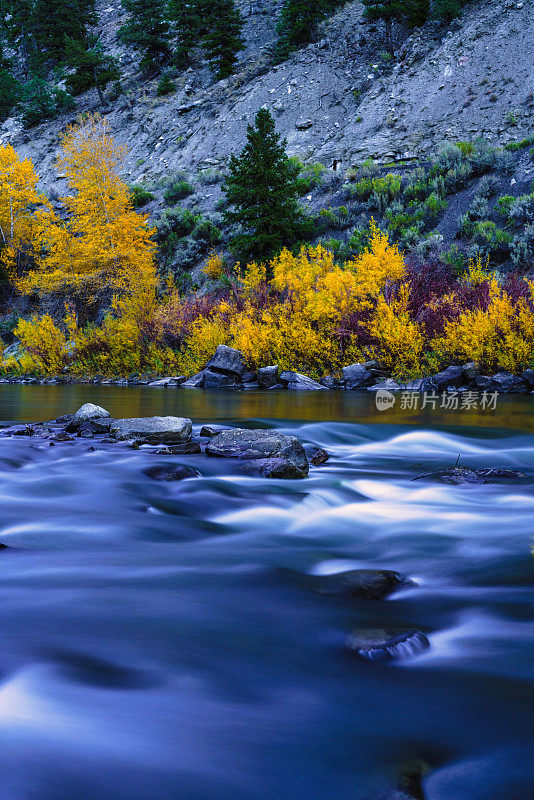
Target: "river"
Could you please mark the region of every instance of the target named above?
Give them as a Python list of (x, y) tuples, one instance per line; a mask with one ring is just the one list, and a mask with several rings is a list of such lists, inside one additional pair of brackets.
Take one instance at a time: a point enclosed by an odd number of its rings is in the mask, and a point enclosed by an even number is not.
[[(7, 422), (45, 420), (74, 410), (90, 399), (119, 417), (171, 414), (190, 416), (194, 422), (269, 427), (296, 434), (305, 443), (326, 449), (332, 457), (305, 480), (282, 481), (244, 476), (234, 461), (191, 456), (166, 456), (78, 439), (54, 446), (31, 437), (0, 437), (1, 544), (0, 597), (0, 670), (1, 800), (390, 800), (400, 797), (393, 792), (398, 774), (422, 764), (424, 800), (527, 800), (534, 795), (532, 752), (534, 645), (532, 536), (534, 514), (534, 397), (503, 397), (494, 411), (393, 410), (378, 412), (367, 393), (225, 393), (155, 388), (1, 385), (0, 418)], [(305, 577), (362, 567), (396, 570), (417, 582), (382, 601), (326, 596), (311, 590)], [(363, 661), (345, 648), (346, 637), (354, 627), (416, 627), (428, 636), (430, 648), (411, 659), (386, 664)], [(459, 455), (464, 466), (522, 469), (528, 478), (494, 484), (451, 485), (413, 478), (422, 472), (454, 465)], [(158, 483), (143, 474), (147, 466), (159, 463), (197, 466), (202, 476), (177, 483)]]

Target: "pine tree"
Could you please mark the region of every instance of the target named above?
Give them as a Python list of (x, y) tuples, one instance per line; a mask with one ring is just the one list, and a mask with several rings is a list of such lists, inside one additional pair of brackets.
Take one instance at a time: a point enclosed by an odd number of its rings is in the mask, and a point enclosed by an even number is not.
[(254, 124), (247, 127), (247, 143), (239, 156), (230, 156), (229, 173), (224, 186), (227, 200), (235, 208), (225, 213), (226, 222), (240, 224), (245, 231), (233, 239), (232, 248), (241, 261), (269, 259), (281, 250), (283, 246), (290, 244), (305, 233), (306, 220), (298, 203), (298, 168), (291, 161), (285, 151), (285, 143), (276, 131), (274, 121), (268, 110), (259, 109)]
[(389, 52), (393, 54), (395, 45), (394, 26), (395, 22), (412, 26), (421, 25), (426, 19), (429, 12), (429, 0), (363, 0), (366, 18), (372, 21), (382, 20), (385, 24), (385, 32), (386, 46)]
[(6, 68), (0, 70), (0, 123), (9, 117), (12, 110), (16, 104), (20, 101), (22, 94), (22, 87), (20, 83)]
[(207, 30), (203, 38), (203, 45), (209, 59), (211, 68), (216, 74), (218, 79), (226, 78), (232, 73), (237, 59), (237, 55), (244, 47), (244, 42), (242, 36), (244, 21), (233, 0), (205, 0), (202, 7), (206, 10), (207, 14), (206, 20)]
[(320, 22), (343, 5), (347, 0), (317, 0), (313, 2), (306, 0), (284, 0), (276, 29), (278, 37), (273, 52), (275, 62), (279, 63), (284, 60), (293, 52), (300, 47), (309, 43), (314, 39)]
[(177, 40), (174, 56), (175, 63), (180, 67), (186, 66), (190, 59), (190, 52), (199, 46), (204, 23), (203, 5), (201, 0), (169, 0), (168, 5), (168, 17), (174, 24), (174, 28)]
[(100, 99), (101, 105), (105, 105), (102, 89), (110, 82), (118, 79), (119, 73), (115, 59), (104, 53), (102, 46), (97, 37), (90, 36), (86, 43), (67, 38), (65, 60), (66, 64), (76, 70), (66, 78), (66, 86), (72, 94), (77, 95), (93, 87), (97, 89)]
[(165, 9), (163, 0), (121, 0), (124, 6), (131, 16), (129, 21), (121, 28), (120, 33), (124, 41), (137, 47), (141, 52), (140, 69), (149, 73), (156, 72), (170, 54), (169, 39), (169, 25), (165, 18)]
[(86, 41), (88, 28), (96, 23), (96, 15), (93, 0), (36, 0), (33, 12), (33, 21), (36, 41), (45, 58), (57, 63), (63, 62), (65, 56), (67, 39), (82, 42)]

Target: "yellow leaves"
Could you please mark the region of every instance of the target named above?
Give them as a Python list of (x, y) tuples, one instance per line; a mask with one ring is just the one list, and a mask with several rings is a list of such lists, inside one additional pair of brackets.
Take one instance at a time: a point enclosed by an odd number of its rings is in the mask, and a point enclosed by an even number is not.
[[(60, 372), (67, 362), (67, 353), (66, 338), (64, 332), (57, 326), (48, 314), (41, 317), (34, 316), (29, 320), (20, 319), (14, 331), (26, 352), (30, 357), (34, 367), (43, 372), (53, 374)], [(30, 372), (32, 368), (27, 364)]]
[(377, 341), (377, 345), (370, 349), (369, 354), (377, 358), (381, 365), (391, 370), (396, 376), (404, 378), (411, 377), (421, 366), (421, 359), (425, 343), (424, 337), (418, 324), (411, 320), (408, 311), (409, 292), (407, 285), (401, 285), (397, 298), (388, 303), (383, 296), (379, 298), (369, 328), (369, 332)]
[(213, 280), (218, 280), (224, 275), (224, 263), (221, 255), (217, 253), (211, 252), (203, 266), (203, 273), (209, 278)]
[(250, 295), (254, 291), (258, 289), (266, 280), (266, 268), (264, 264), (258, 264), (253, 262), (247, 266), (242, 277), (242, 283), (243, 289), (246, 295)]
[(63, 198), (67, 213), (67, 222), (63, 223), (51, 214), (42, 218), (41, 231), (44, 252), (37, 262), (36, 269), (20, 280), (19, 287), (24, 292), (37, 291), (42, 294), (53, 292), (74, 292), (79, 295), (94, 298), (111, 289), (117, 296), (136, 293), (140, 296), (139, 305), (145, 302), (149, 294), (154, 296), (158, 281), (154, 261), (156, 245), (152, 239), (153, 231), (148, 227), (147, 217), (133, 211), (129, 189), (118, 174), (126, 152), (124, 146), (117, 144), (109, 134), (107, 121), (94, 114), (70, 127), (62, 140), (63, 154), (59, 162), (66, 173), (73, 195)]
[(503, 290), (493, 278), (490, 292), (491, 300), (487, 310), (478, 309), (465, 311), (456, 319), (446, 323), (443, 337), (436, 344), (441, 351), (450, 354), (453, 358), (479, 361), (490, 372), (500, 370), (518, 371), (531, 362), (534, 351), (534, 315), (524, 299), (519, 299), (515, 304)]
[(371, 221), (370, 230), (371, 234), (368, 250), (356, 259), (347, 264), (347, 269), (355, 275), (361, 306), (368, 305), (369, 301), (376, 297), (388, 284), (401, 280), (407, 274), (403, 258), (396, 245), (390, 245), (386, 234), (383, 234), (373, 221)]
[(39, 249), (39, 236), (43, 213), (41, 206), (46, 207), (46, 199), (36, 190), (38, 177), (30, 160), (22, 160), (10, 145), (0, 146), (0, 262), (10, 272), (25, 265), (27, 258), (34, 249)]

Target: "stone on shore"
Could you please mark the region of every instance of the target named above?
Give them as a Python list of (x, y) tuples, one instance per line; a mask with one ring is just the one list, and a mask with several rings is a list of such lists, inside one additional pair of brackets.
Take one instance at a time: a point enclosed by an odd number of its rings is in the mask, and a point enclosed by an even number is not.
[(366, 388), (376, 382), (374, 377), (365, 366), (359, 363), (356, 363), (351, 365), (344, 367), (342, 371), (344, 380), (346, 384), (346, 388), (350, 390)]
[(202, 388), (204, 383), (204, 370), (203, 370), (188, 379), (181, 384), (181, 387), (186, 388)]
[(208, 389), (237, 388), (239, 380), (238, 376), (235, 374), (227, 374), (208, 368), (204, 370), (204, 377), (203, 388)]
[(206, 448), (206, 454), (215, 457), (235, 458), (250, 460), (280, 458), (288, 461), (300, 472), (299, 477), (307, 477), (309, 469), (309, 463), (304, 449), (300, 441), (294, 436), (286, 435), (276, 431), (260, 429), (227, 429), (211, 439)]
[(191, 419), (171, 416), (156, 416), (152, 417), (123, 419), (114, 421), (110, 428), (110, 435), (119, 441), (130, 440), (142, 440), (152, 444), (169, 443), (179, 443), (186, 442), (191, 438), (192, 428)]
[(258, 382), (261, 388), (268, 389), (273, 387), (279, 383), (279, 370), (277, 365), (272, 365), (260, 368), (257, 371)]
[(236, 349), (226, 345), (219, 345), (216, 350), (214, 355), (207, 363), (207, 369), (231, 374), (239, 377), (245, 374), (247, 370), (244, 356), (242, 352)]
[(325, 391), (326, 387), (316, 381), (308, 376), (294, 371), (285, 371), (280, 374), (280, 381), (285, 384), (289, 390), (308, 391), (316, 391), (318, 390)]

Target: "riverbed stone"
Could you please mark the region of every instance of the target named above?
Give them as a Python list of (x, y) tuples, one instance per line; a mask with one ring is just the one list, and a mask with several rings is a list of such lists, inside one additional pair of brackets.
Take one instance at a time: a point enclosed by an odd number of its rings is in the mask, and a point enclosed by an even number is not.
[(185, 479), (200, 476), (197, 470), (189, 466), (183, 465), (154, 465), (144, 470), (144, 474), (154, 480), (164, 482), (173, 482), (180, 481)]
[(393, 660), (403, 660), (420, 654), (430, 646), (428, 639), (422, 632), (416, 629), (374, 629), (360, 628), (352, 631), (347, 640), (347, 647), (361, 658), (376, 662), (385, 662)]
[(242, 352), (236, 349), (226, 345), (219, 345), (216, 350), (215, 353), (206, 365), (209, 370), (213, 370), (231, 374), (237, 376), (243, 376), (247, 370), (244, 356)]
[(279, 479), (299, 479), (306, 477), (302, 470), (296, 467), (294, 463), (284, 458), (264, 458), (262, 459), (254, 459), (247, 461), (245, 466), (246, 472), (268, 478)]
[(92, 403), (86, 403), (77, 410), (72, 419), (67, 426), (67, 431), (77, 431), (85, 422), (102, 418), (109, 418), (110, 416), (109, 412), (105, 409)]
[(191, 419), (171, 416), (154, 416), (156, 417), (134, 418), (117, 420), (111, 425), (110, 434), (117, 440), (143, 440), (149, 443), (179, 443), (188, 441), (191, 437), (192, 425)]
[(300, 373), (292, 371), (283, 371), (280, 375), (280, 380), (287, 385), (288, 390), (307, 391), (315, 391), (319, 390), (323, 391), (327, 388), (310, 377)]
[(329, 454), (325, 449), (319, 448), (309, 460), (312, 465), (317, 467), (322, 465), (326, 463), (330, 458)]
[(350, 597), (358, 597), (366, 599), (379, 600), (383, 599), (403, 586), (413, 585), (412, 581), (391, 570), (369, 569), (355, 569), (329, 575), (314, 577), (313, 581), (315, 590), (321, 594)]
[(300, 473), (300, 477), (306, 477), (309, 470), (309, 463), (303, 446), (297, 437), (280, 433), (276, 431), (261, 429), (241, 429), (237, 428), (223, 431), (212, 439), (206, 447), (206, 454), (210, 456), (252, 460), (278, 458), (284, 459), (292, 463)]

